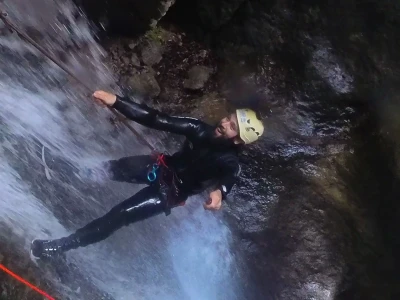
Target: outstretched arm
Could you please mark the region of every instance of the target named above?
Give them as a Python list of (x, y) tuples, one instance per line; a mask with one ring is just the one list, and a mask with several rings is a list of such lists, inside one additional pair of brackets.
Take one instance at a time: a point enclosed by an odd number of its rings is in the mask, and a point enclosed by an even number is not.
[(102, 91), (96, 91), (93, 96), (105, 104), (114, 108), (128, 118), (142, 125), (155, 129), (183, 135), (190, 137), (199, 137), (204, 132), (203, 128), (205, 125), (202, 121), (192, 118), (171, 116), (149, 107), (144, 104), (139, 104), (126, 97), (122, 97)]

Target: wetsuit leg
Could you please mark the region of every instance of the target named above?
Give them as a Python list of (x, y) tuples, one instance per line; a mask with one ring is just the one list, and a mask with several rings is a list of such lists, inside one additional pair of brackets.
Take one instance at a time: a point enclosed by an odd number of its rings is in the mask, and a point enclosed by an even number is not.
[(155, 160), (152, 156), (148, 155), (141, 155), (137, 156), (133, 156), (121, 158), (122, 159), (108, 161), (107, 166), (112, 180), (133, 183), (145, 184), (148, 183), (147, 174)]
[(74, 234), (62, 239), (51, 241), (61, 246), (62, 251), (66, 251), (102, 241), (108, 237), (114, 232), (122, 227), (138, 221), (140, 221), (164, 212), (165, 208), (165, 205), (161, 199), (158, 189), (150, 186), (143, 189), (133, 196), (112, 208), (107, 214), (93, 221), (82, 228), (77, 230)]

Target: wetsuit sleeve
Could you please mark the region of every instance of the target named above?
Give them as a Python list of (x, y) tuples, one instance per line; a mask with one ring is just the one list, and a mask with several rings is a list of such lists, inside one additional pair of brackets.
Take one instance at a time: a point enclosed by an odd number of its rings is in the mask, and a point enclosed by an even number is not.
[(193, 138), (200, 138), (204, 131), (205, 123), (197, 119), (186, 117), (181, 117), (171, 116), (149, 107), (144, 104), (140, 104), (133, 101), (127, 97), (123, 97), (117, 96), (117, 100), (112, 107), (114, 108), (128, 118), (140, 124), (153, 129), (165, 131), (182, 135)]
[(218, 188), (221, 192), (222, 194), (222, 198), (224, 201), (237, 181), (239, 177), (241, 170), (240, 163), (239, 165), (238, 159), (228, 159), (230, 160), (225, 160), (221, 166), (222, 176), (219, 182), (219, 184)]

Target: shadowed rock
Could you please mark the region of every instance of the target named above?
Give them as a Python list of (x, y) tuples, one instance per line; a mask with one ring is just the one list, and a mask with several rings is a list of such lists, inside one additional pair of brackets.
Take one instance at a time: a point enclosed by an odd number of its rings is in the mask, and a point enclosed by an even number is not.
[(208, 80), (212, 72), (212, 69), (208, 67), (204, 66), (194, 66), (189, 70), (188, 75), (188, 79), (184, 81), (184, 87), (187, 89), (194, 90), (198, 90), (203, 88), (205, 84)]
[(141, 51), (141, 56), (142, 60), (146, 65), (151, 66), (160, 62), (162, 58), (163, 49), (161, 43), (160, 43), (156, 41), (149, 40), (142, 46)]
[(160, 87), (152, 72), (150, 71), (146, 71), (139, 74), (135, 74), (130, 77), (126, 79), (126, 84), (132, 88), (135, 92), (144, 96), (157, 97), (160, 93)]
[(81, 4), (91, 19), (115, 33), (127, 35), (132, 35), (139, 34), (155, 26), (158, 22), (175, 2), (175, 0), (150, 0), (146, 1), (136, 0), (119, 0), (115, 1), (99, 0), (74, 0), (79, 4)]

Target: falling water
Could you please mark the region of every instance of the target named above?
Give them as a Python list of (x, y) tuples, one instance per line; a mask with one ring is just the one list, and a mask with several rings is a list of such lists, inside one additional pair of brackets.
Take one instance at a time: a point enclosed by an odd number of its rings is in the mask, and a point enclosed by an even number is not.
[[(0, 239), (13, 246), (13, 251), (21, 257), (28, 256), (29, 242), (34, 238), (57, 238), (70, 233), (91, 220), (104, 214), (114, 205), (136, 192), (140, 187), (128, 184), (108, 181), (100, 182), (91, 182), (81, 175), (81, 168), (99, 165), (103, 161), (130, 155), (149, 153), (126, 128), (120, 125), (116, 126), (108, 122), (111, 114), (90, 99), (90, 95), (53, 63), (46, 59), (34, 48), (21, 40), (16, 34), (9, 33), (0, 23), (0, 97), (1, 101), (0, 118), (0, 151), (2, 158), (0, 166), (0, 189), (2, 193), (0, 204)], [(72, 299), (83, 299), (80, 279), (59, 280), (63, 273), (78, 274), (100, 291), (116, 299), (235, 299), (241, 297), (240, 276), (235, 266), (235, 259), (230, 250), (231, 238), (230, 231), (221, 221), (220, 215), (204, 211), (201, 197), (194, 197), (187, 206), (178, 208), (168, 217), (162, 215), (122, 229), (103, 242), (67, 253), (66, 259), (58, 268), (58, 274), (38, 270), (36, 275), (51, 280), (61, 294)], [(87, 85), (94, 89), (106, 89), (118, 92), (113, 75), (103, 63), (106, 54), (97, 43), (85, 17), (70, 1), (38, 0), (6, 0), (0, 4), (8, 13), (11, 20), (25, 30), (43, 46), (56, 56)], [(142, 132), (158, 137), (154, 131), (134, 125)]]

